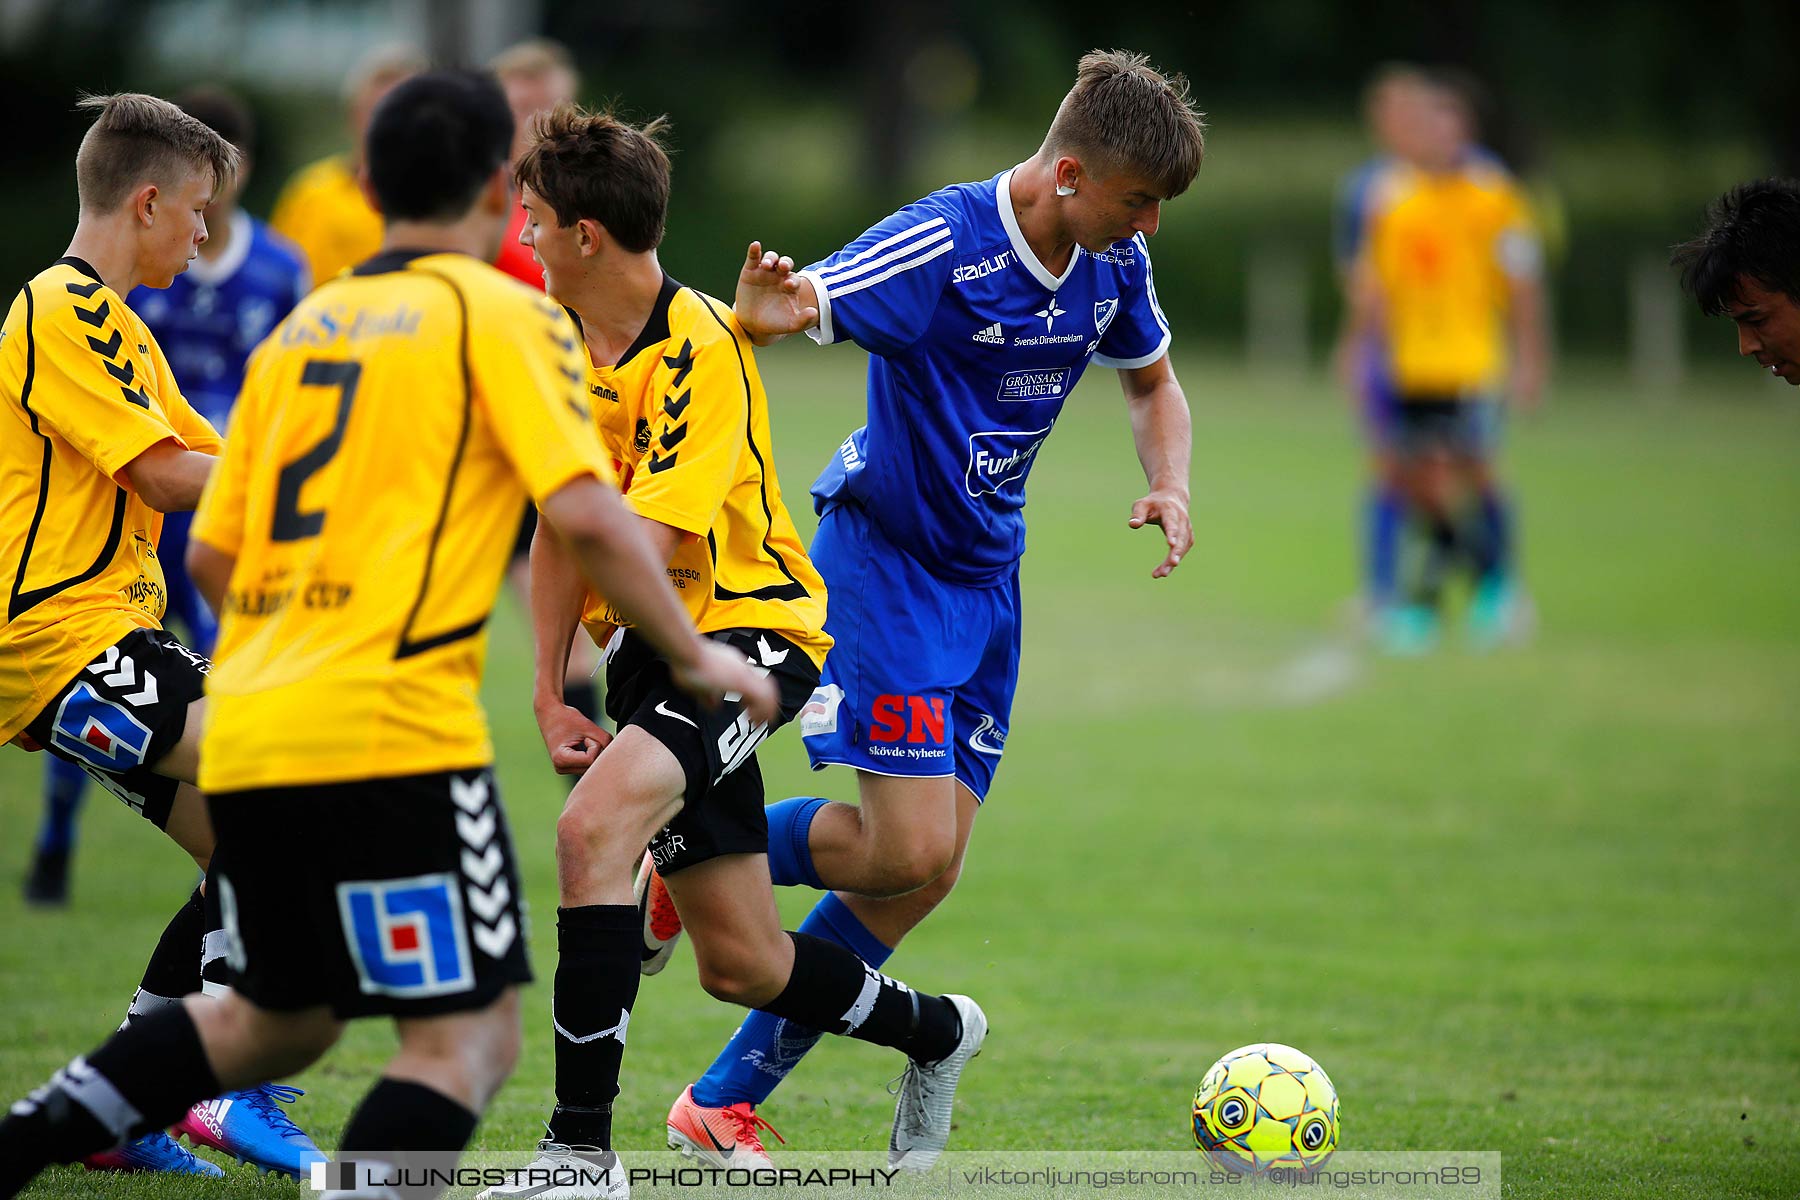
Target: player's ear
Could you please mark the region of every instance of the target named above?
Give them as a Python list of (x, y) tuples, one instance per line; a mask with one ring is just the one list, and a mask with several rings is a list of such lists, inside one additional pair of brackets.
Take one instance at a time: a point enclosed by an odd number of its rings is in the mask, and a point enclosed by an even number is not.
[(589, 218), (581, 218), (576, 225), (578, 251), (584, 258), (599, 254), (603, 248), (606, 236), (602, 225), (596, 220)]
[(1057, 157), (1053, 165), (1053, 180), (1058, 195), (1066, 196), (1075, 194), (1079, 187), (1083, 172), (1081, 162), (1070, 154)]
[(488, 214), (510, 216), (516, 197), (514, 188), (511, 162), (503, 162), (493, 173), (484, 188), (480, 200), (482, 210)]
[(151, 226), (155, 219), (157, 204), (161, 197), (159, 188), (153, 184), (144, 184), (131, 197), (131, 211), (135, 220), (146, 227)]
[(359, 191), (371, 209), (378, 214), (382, 213), (381, 205), (373, 185), (366, 160), (358, 165), (356, 177), (356, 183)]

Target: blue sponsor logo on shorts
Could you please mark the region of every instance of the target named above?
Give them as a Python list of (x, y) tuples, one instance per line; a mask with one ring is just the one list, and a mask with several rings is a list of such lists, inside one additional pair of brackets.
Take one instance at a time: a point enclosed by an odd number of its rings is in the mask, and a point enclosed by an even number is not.
[(364, 993), (402, 998), (421, 998), (455, 994), (473, 989), (475, 978), (463, 914), (461, 892), (455, 875), (446, 872), (407, 879), (340, 883), (336, 890), (343, 929)]
[(1066, 395), (1071, 368), (1010, 371), (1002, 377), (997, 399), (1007, 401), (1062, 400)]
[(119, 704), (100, 695), (87, 682), (79, 682), (69, 691), (60, 705), (51, 732), (51, 744), (55, 748), (103, 771), (121, 773), (144, 765), (151, 738), (151, 730)]

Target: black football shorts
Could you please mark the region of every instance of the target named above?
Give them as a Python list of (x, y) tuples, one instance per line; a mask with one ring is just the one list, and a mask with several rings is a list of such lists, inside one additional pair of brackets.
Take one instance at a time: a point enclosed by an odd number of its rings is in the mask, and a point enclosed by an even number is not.
[(484, 1009), (508, 986), (530, 982), (525, 909), (510, 834), (491, 768), (473, 769), (403, 777), (209, 794), (209, 810), (218, 841), (211, 874), (219, 893), (234, 987), (260, 1007), (283, 1012), (326, 1005), (341, 1019), (378, 1014), (414, 1017)]
[(818, 686), (819, 671), (803, 650), (778, 634), (748, 628), (723, 630), (706, 635), (743, 653), (751, 664), (765, 669), (780, 691), (780, 713), (769, 726), (753, 722), (738, 701), (726, 701), (709, 711), (672, 683), (667, 662), (634, 630), (626, 629), (606, 664), (606, 712), (619, 728), (638, 725), (669, 749), (680, 763), (687, 781), (681, 811), (650, 843), (659, 872), (668, 874), (725, 854), (768, 852), (763, 780), (755, 756), (756, 748), (769, 734), (792, 719)]
[(189, 705), (201, 697), (212, 664), (164, 630), (138, 629), (111, 646), (78, 673), (26, 727), (27, 736), (47, 751), (79, 766), (104, 787), (159, 828), (165, 828), (179, 782), (151, 770), (177, 746), (185, 732)]

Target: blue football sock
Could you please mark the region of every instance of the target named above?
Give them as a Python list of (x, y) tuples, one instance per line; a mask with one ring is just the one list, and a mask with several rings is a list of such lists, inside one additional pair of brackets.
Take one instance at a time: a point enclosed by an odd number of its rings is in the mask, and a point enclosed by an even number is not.
[(822, 797), (792, 797), (765, 808), (769, 831), (769, 867), (774, 886), (809, 886), (820, 890), (824, 887), (815, 869), (808, 841), (811, 824), (817, 812), (829, 802)]
[(1480, 494), (1480, 519), (1488, 546), (1493, 570), (1503, 577), (1510, 578), (1513, 574), (1513, 549), (1514, 521), (1511, 502), (1508, 496), (1497, 487), (1489, 487)]
[(75, 839), (75, 823), (88, 777), (79, 767), (53, 755), (47, 755), (45, 778), (45, 803), (43, 819), (37, 841), (37, 851), (41, 854), (67, 853), (73, 846)]
[(1367, 585), (1371, 599), (1378, 605), (1386, 605), (1395, 596), (1398, 587), (1400, 539), (1405, 515), (1401, 497), (1393, 488), (1382, 482), (1370, 488), (1365, 505), (1365, 546), (1367, 557), (1365, 568)]
[[(741, 1102), (760, 1105), (823, 1035), (761, 1011), (751, 1012), (704, 1075), (692, 1086), (695, 1102), (706, 1107), (721, 1107)], [(834, 892), (822, 897), (800, 926), (798, 930), (848, 948), (870, 966), (881, 968), (893, 951), (873, 935)]]

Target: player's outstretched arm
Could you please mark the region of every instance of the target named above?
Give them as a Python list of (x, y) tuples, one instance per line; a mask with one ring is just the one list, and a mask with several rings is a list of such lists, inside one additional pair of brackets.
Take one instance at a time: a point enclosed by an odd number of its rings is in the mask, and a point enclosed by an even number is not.
[(1191, 419), (1188, 406), (1167, 354), (1150, 365), (1119, 371), (1130, 415), (1135, 446), (1149, 484), (1149, 492), (1133, 505), (1128, 524), (1134, 530), (1150, 524), (1162, 529), (1167, 545), (1165, 557), (1152, 573), (1153, 578), (1165, 578), (1175, 569), (1194, 543), (1189, 513), (1189, 473), (1191, 453)]
[(222, 614), (230, 577), (235, 567), (235, 557), (198, 538), (191, 537), (185, 559), (188, 574), (196, 589), (215, 614)]
[(546, 520), (538, 523), (529, 554), (529, 605), (534, 644), (533, 710), (554, 770), (560, 774), (582, 774), (611, 740), (612, 736), (579, 711), (564, 703), (563, 689), (568, 657), (585, 599), (585, 590), (575, 561)]
[(1549, 337), (1546, 302), (1541, 278), (1534, 275), (1510, 280), (1509, 316), (1515, 357), (1511, 382), (1511, 400), (1525, 412), (1535, 411), (1541, 404), (1549, 373)]
[(739, 693), (753, 721), (766, 722), (775, 718), (779, 701), (772, 683), (754, 673), (741, 656), (698, 635), (633, 514), (625, 508), (617, 492), (589, 475), (564, 485), (544, 501), (540, 511), (558, 533), (585, 577), (669, 660), (673, 681), (706, 704), (715, 704), (725, 692)]
[(212, 455), (184, 449), (171, 438), (151, 446), (126, 465), (122, 472), (132, 488), (151, 508), (164, 513), (194, 510), (197, 505), (216, 460)]
[(811, 282), (796, 274), (793, 259), (762, 249), (761, 243), (752, 241), (749, 245), (734, 297), (734, 313), (756, 346), (767, 346), (785, 337), (815, 327), (819, 319), (816, 294)]

